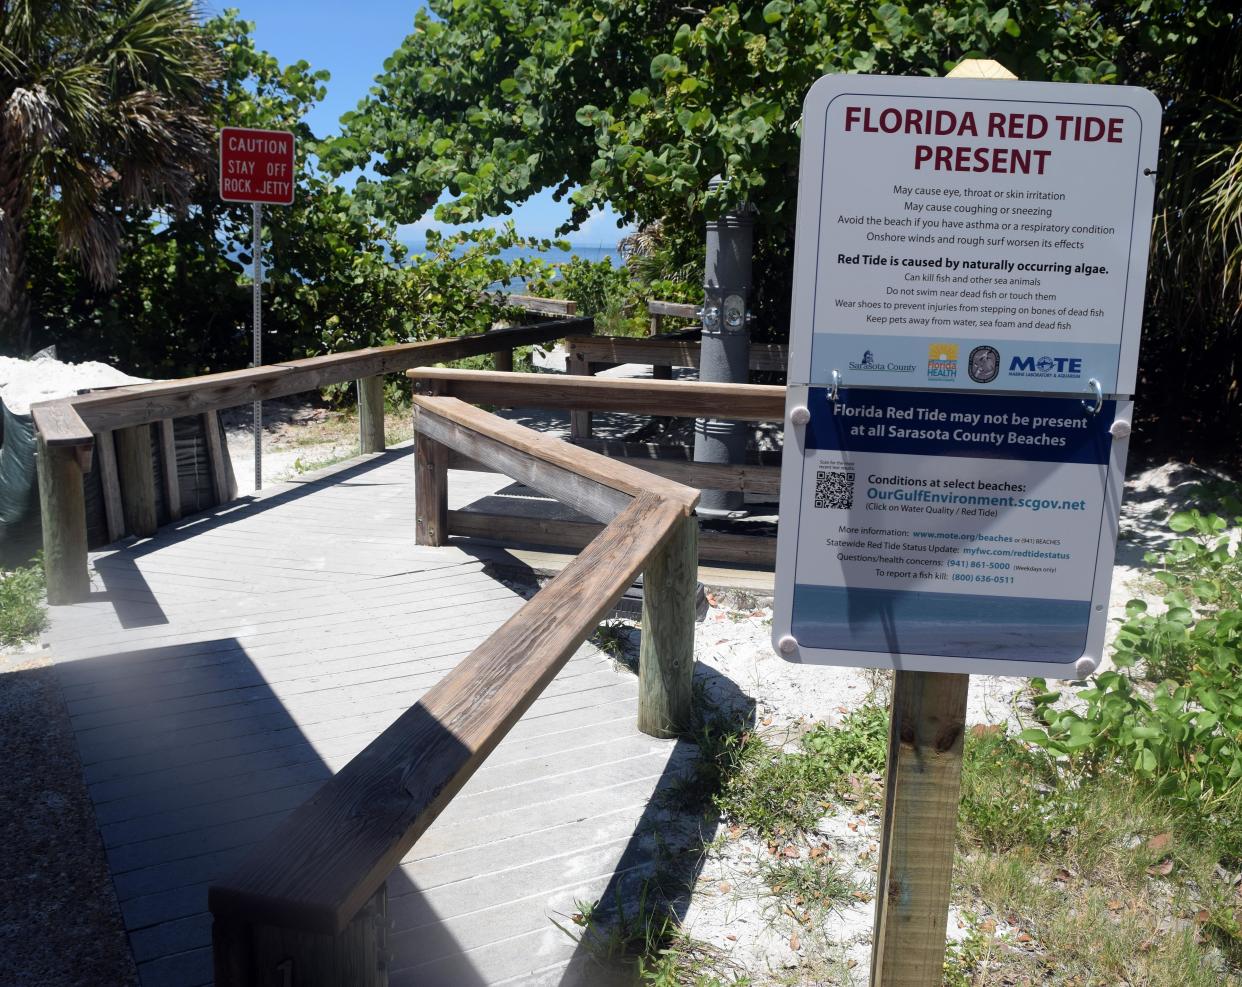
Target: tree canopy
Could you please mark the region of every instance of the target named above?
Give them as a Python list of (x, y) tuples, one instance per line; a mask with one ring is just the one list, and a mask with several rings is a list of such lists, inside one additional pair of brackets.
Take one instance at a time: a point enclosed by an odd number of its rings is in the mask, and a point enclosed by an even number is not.
[[(382, 213), (405, 222), (422, 214), (446, 189), (454, 199), (439, 210), (445, 220), (467, 220), (497, 214), (542, 188), (571, 194), (574, 225), (593, 208), (610, 202), (627, 220), (641, 222), (750, 201), (773, 225), (792, 223), (802, 99), (814, 80), (830, 71), (940, 76), (965, 56), (996, 57), (1023, 78), (1106, 83), (1120, 80), (1133, 33), (1160, 64), (1178, 65), (1181, 54), (1229, 17), (1224, 3), (1192, 5), (1156, 0), (1135, 4), (1106, 4), (1067, 0), (1002, 3), (973, 1), (872, 5), (843, 0), (732, 2), (706, 9), (665, 0), (435, 0), (416, 16), (415, 30), (388, 60), (369, 97), (344, 118), (345, 132), (327, 158), (338, 171), (372, 162), (381, 183), (360, 182), (359, 193)], [(726, 178), (717, 195), (708, 191), (707, 181), (718, 172)]]
[[(840, 0), (733, 0), (708, 6), (672, 0), (432, 0), (357, 110), (343, 117), (344, 135), (326, 150), (325, 161), (338, 172), (369, 163), (377, 179), (361, 178), (355, 193), (374, 213), (405, 223), (435, 207), (439, 219), (456, 222), (501, 213), (544, 188), (572, 200), (571, 229), (594, 208), (609, 202), (628, 222), (657, 223), (671, 266), (687, 267), (701, 250), (703, 218), (747, 200), (758, 209), (756, 274), (760, 334), (778, 337), (786, 331), (802, 99), (816, 77), (835, 72), (939, 76), (965, 57), (990, 57), (1025, 79), (1146, 85), (1160, 95), (1166, 109), (1144, 354), (1153, 379), (1179, 394), (1206, 386), (1238, 410), (1237, 350), (1242, 199), (1242, 14), (1234, 0), (966, 0), (871, 4)], [(713, 193), (707, 183), (718, 172), (726, 181)]]
[(206, 108), (217, 63), (198, 26), (192, 0), (105, 0), (88, 4), (33, 0), (1, 0), (0, 5), (0, 335), (24, 348), (30, 331), (25, 261), (33, 200), (39, 195), (60, 249), (78, 260), (96, 286), (107, 286), (114, 280), (120, 256), (122, 231), (116, 209), (129, 207), (149, 210), (157, 205), (186, 206), (197, 177), (208, 162), (212, 136)]

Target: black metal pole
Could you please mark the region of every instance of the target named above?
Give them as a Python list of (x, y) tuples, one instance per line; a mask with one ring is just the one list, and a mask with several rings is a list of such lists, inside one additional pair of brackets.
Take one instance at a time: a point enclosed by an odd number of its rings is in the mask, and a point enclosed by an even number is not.
[[(750, 342), (748, 302), (752, 277), (753, 219), (748, 206), (708, 221), (706, 234), (705, 291), (700, 367), (700, 380), (725, 383), (744, 383), (748, 381), (749, 347)], [(721, 464), (740, 464), (744, 462), (749, 429), (744, 422), (700, 418), (696, 423), (694, 461)], [(726, 516), (743, 510), (743, 494), (738, 491), (704, 490), (698, 508), (699, 515)], [(711, 184), (717, 186), (722, 180), (717, 176)]]

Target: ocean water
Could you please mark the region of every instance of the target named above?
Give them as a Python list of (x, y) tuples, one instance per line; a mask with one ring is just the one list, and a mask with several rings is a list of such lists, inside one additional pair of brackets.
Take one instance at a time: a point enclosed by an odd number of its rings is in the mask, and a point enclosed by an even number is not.
[[(571, 244), (568, 250), (552, 249), (546, 251), (530, 250), (519, 248), (506, 248), (500, 252), (500, 257), (507, 261), (529, 258), (541, 258), (550, 263), (557, 263), (575, 256), (594, 263), (608, 258), (614, 267), (623, 266), (623, 261), (615, 243), (611, 244), (589, 245)], [(404, 245), (410, 250), (411, 256), (425, 251), (425, 242), (414, 242), (404, 241)]]

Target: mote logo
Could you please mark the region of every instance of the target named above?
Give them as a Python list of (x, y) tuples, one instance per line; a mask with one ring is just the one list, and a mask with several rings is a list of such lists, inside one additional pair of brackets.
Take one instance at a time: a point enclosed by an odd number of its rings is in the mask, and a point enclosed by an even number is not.
[(1035, 357), (1031, 356), (1013, 356), (1008, 372), (1009, 376), (1053, 378), (1076, 378), (1082, 376), (1082, 359), (1074, 357), (1048, 356)]

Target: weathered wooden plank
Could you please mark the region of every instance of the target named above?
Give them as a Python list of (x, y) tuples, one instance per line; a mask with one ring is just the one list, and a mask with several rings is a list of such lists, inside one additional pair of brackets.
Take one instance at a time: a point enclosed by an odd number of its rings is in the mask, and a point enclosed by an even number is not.
[(577, 315), (577, 302), (572, 300), (545, 298), (521, 294), (511, 294), (503, 292), (484, 292), (484, 297), (494, 304), (506, 307), (518, 308), (531, 313), (570, 316)]
[(125, 527), (129, 534), (139, 537), (148, 537), (156, 532), (158, 525), (156, 512), (154, 462), (149, 425), (138, 425), (116, 431), (117, 474), (120, 484), (122, 505)]
[[(474, 511), (449, 511), (447, 521), (449, 535), (485, 539), (505, 544), (529, 544), (561, 548), (580, 549), (599, 532), (599, 525), (588, 522), (519, 517)], [(699, 531), (699, 559), (725, 563), (771, 567), (775, 564), (776, 541), (774, 537), (743, 535), (706, 531)]]
[(365, 454), (380, 452), (385, 450), (384, 413), (384, 379), (381, 375), (356, 379), (357, 388), (360, 440), (360, 453)]
[[(590, 516), (607, 521), (623, 510), (627, 503), (603, 492), (590, 490), (584, 483), (622, 494), (627, 498), (649, 491), (681, 506), (685, 513), (692, 511), (698, 499), (697, 490), (653, 476), (624, 463), (618, 463), (561, 440), (489, 414), (452, 397), (414, 396), (416, 430), (423, 421), (442, 442), (452, 439), (459, 450), (538, 490), (546, 490), (549, 496), (573, 498), (566, 501)], [(459, 425), (461, 432), (449, 432), (447, 424)]]
[(695, 517), (684, 518), (663, 546), (650, 557), (643, 578), (642, 632), (640, 643), (638, 729), (649, 735), (664, 738), (675, 737), (689, 727), (691, 718), (698, 561), (698, 523)]
[[(619, 439), (592, 438), (573, 443), (611, 458), (628, 460), (668, 460), (680, 462), (693, 462), (693, 446), (688, 444), (672, 444), (652, 442), (627, 441)], [(780, 467), (781, 462), (781, 451), (777, 450), (748, 449), (745, 461), (746, 466)]]
[(370, 348), (209, 375), (121, 387), (44, 404), (70, 404), (90, 432), (99, 432), (176, 417), (182, 417), (318, 389), (329, 384), (401, 371), (424, 364), (445, 362), (488, 353), (501, 349), (552, 341), (570, 333), (590, 332), (592, 319), (565, 319), (465, 336)]
[(202, 425), (206, 439), (206, 446), (214, 496), (218, 505), (226, 504), (236, 498), (236, 483), (226, 456), (225, 445), (216, 412), (210, 411), (201, 415)]
[(650, 315), (657, 316), (666, 316), (690, 319), (699, 319), (698, 306), (693, 304), (679, 303), (657, 300), (649, 300), (647, 304), (647, 310)]
[[(606, 523), (623, 511), (632, 500), (628, 493), (550, 462), (537, 454), (534, 443), (546, 441), (546, 437), (516, 425), (523, 432), (530, 432), (530, 437), (520, 436), (523, 446), (503, 442), (487, 434), (474, 430), (416, 403), (414, 409), (414, 426), (417, 433), (430, 437), (443, 446), (459, 451), (484, 462), (491, 468), (571, 507), (587, 516)], [(437, 402), (449, 401), (460, 404), (453, 399), (439, 398)], [(476, 410), (467, 405), (461, 405), (462, 409)], [(493, 422), (500, 420), (488, 415)]]
[(32, 405), (30, 411), (36, 430), (48, 447), (68, 446), (73, 447), (82, 473), (88, 473), (91, 469), (91, 452), (94, 442), (94, 435), (71, 404), (60, 401), (38, 402)]
[(684, 514), (680, 506), (643, 493), (571, 564), (449, 675), (277, 829), (227, 881), (212, 887), (208, 901), (214, 916), (328, 933), (339, 933), (407, 851), (590, 633)]
[(47, 593), (48, 603), (55, 605), (74, 603), (86, 598), (91, 590), (87, 561), (86, 516), (82, 473), (71, 446), (48, 446), (40, 433), (36, 455)]
[[(699, 464), (677, 459), (634, 458), (625, 462), (630, 465), (696, 489), (720, 489), (775, 496), (779, 494), (780, 480), (780, 467), (762, 466), (736, 466), (725, 464)], [(462, 453), (450, 452), (448, 465), (451, 470), (492, 472), (492, 468)]]
[[(701, 342), (691, 339), (645, 338), (606, 336), (567, 337), (565, 341), (566, 348), (571, 357), (577, 355), (587, 363), (608, 366), (627, 364), (650, 364), (657, 368), (668, 367), (700, 367)], [(752, 344), (749, 351), (749, 366), (750, 370), (785, 372), (788, 361), (788, 346), (781, 344), (761, 344)]]
[(109, 542), (116, 542), (125, 535), (125, 527), (114, 437), (113, 432), (104, 432), (95, 436), (96, 456), (100, 473), (101, 484), (105, 513), (105, 523)]
[(182, 515), (179, 478), (173, 422), (171, 419), (162, 419), (158, 423), (164, 490), (164, 500), (170, 523), (180, 519)]
[(711, 417), (753, 421), (783, 421), (785, 387), (773, 385), (727, 384), (693, 381), (662, 381), (503, 373), (433, 368), (419, 368), (406, 372), (415, 381), (436, 381), (445, 385), (445, 393), (472, 403), (502, 406), (607, 410), (689, 417)]
[(871, 984), (889, 987), (940, 984), (942, 976), (958, 807), (969, 675), (896, 671), (894, 678), (884, 814), (877, 881), (875, 931), (873, 942)]

